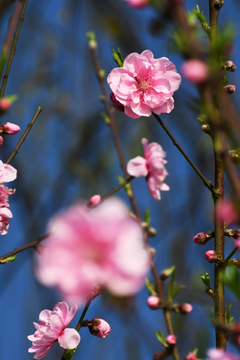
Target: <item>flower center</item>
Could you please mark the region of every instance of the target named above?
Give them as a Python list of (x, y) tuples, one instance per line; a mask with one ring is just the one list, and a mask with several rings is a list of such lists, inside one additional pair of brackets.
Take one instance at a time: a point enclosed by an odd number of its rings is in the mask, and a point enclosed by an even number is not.
[(135, 78), (137, 82), (138, 83), (137, 88), (144, 93), (145, 93), (149, 90), (151, 90), (154, 86), (153, 75), (154, 75), (152, 71), (150, 71), (146, 73), (141, 75), (142, 74), (138, 74)]

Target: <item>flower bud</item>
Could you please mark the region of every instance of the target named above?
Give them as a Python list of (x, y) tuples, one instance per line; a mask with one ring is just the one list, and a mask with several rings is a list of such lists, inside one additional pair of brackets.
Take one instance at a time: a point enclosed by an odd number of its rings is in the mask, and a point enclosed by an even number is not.
[(151, 310), (155, 310), (159, 308), (160, 301), (159, 297), (152, 295), (154, 296), (149, 296), (147, 300), (147, 303), (148, 305)]
[(7, 123), (1, 126), (0, 129), (0, 133), (11, 135), (18, 133), (20, 131), (20, 127), (18, 125), (8, 122)]
[(204, 245), (212, 238), (211, 235), (207, 234), (203, 232), (199, 233), (195, 236), (194, 236), (193, 240), (196, 244), (203, 245)]
[(128, 4), (132, 7), (137, 8), (141, 8), (145, 7), (149, 4), (149, 0), (127, 0)]
[(89, 326), (89, 330), (92, 335), (102, 338), (104, 338), (110, 333), (111, 329), (110, 325), (104, 320), (99, 318), (95, 318), (90, 322)]
[(211, 133), (212, 133), (209, 125), (207, 124), (203, 124), (201, 127), (202, 131), (203, 131), (208, 134), (211, 135)]
[(148, 233), (149, 237), (155, 237), (157, 234), (157, 230), (155, 228), (151, 227), (148, 229)]
[(191, 312), (193, 308), (191, 304), (187, 303), (182, 303), (184, 304), (178, 305), (178, 309), (181, 314), (187, 314)]
[(237, 67), (236, 66), (233, 62), (229, 60), (230, 61), (226, 61), (224, 64), (225, 67), (227, 71), (233, 72), (235, 71)]
[(8, 100), (3, 98), (3, 99), (0, 100), (0, 114), (2, 114), (8, 111), (11, 105), (11, 102)]
[(3, 144), (3, 139), (1, 135), (0, 138), (0, 148)]
[(167, 336), (166, 340), (169, 345), (177, 344), (176, 343), (176, 337), (173, 335), (171, 334)]
[(184, 77), (190, 81), (194, 83), (201, 83), (205, 81), (208, 75), (209, 71), (208, 72), (208, 67), (203, 61), (196, 59), (193, 59), (185, 61), (181, 67), (181, 71)]
[(240, 229), (236, 229), (236, 230), (232, 232), (232, 238), (236, 239), (240, 238)]
[(219, 262), (220, 259), (219, 258), (217, 252), (213, 250), (210, 250), (206, 252), (205, 255), (206, 260), (211, 263), (215, 263)]
[(93, 206), (97, 206), (99, 204), (101, 200), (101, 196), (97, 194), (97, 195), (92, 196), (89, 201)]
[(193, 353), (189, 353), (185, 358), (185, 360), (197, 360), (197, 358), (195, 354)]
[(112, 102), (114, 108), (119, 111), (122, 112), (124, 112), (124, 107), (115, 97), (115, 95), (112, 91), (110, 94), (110, 98)]
[(234, 85), (227, 85), (223, 87), (223, 93), (226, 95), (230, 95), (235, 92), (236, 88), (236, 86)]

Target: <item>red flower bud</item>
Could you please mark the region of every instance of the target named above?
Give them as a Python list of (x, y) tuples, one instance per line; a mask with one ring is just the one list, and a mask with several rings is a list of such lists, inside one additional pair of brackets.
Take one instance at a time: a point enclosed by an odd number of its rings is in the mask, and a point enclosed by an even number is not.
[(173, 335), (171, 334), (167, 336), (166, 340), (169, 345), (177, 344), (176, 343), (176, 337)]
[(89, 323), (92, 325), (89, 325), (89, 330), (92, 335), (102, 338), (104, 338), (110, 333), (111, 329), (110, 325), (104, 320), (99, 318), (95, 318)]
[(205, 245), (211, 238), (211, 236), (203, 232), (200, 232), (202, 233), (198, 233), (195, 237), (194, 235), (193, 241), (197, 244), (201, 245)]
[(8, 111), (11, 105), (10, 101), (6, 99), (1, 99), (0, 102), (0, 114), (2, 114)]

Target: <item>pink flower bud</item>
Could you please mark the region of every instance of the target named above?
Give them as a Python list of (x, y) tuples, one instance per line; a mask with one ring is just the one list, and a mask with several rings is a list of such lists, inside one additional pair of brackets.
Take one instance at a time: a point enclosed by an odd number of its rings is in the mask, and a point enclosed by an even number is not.
[(104, 338), (110, 333), (111, 329), (110, 325), (104, 320), (99, 318), (94, 318), (90, 323), (92, 324), (89, 326), (89, 330), (92, 335), (102, 338)]
[(206, 252), (205, 255), (206, 260), (211, 263), (215, 263), (218, 262), (219, 259), (217, 254), (216, 251), (212, 250), (210, 250)]
[(193, 353), (189, 353), (185, 358), (185, 360), (197, 360), (197, 358), (195, 354)]
[(11, 105), (10, 101), (6, 99), (1, 99), (0, 102), (0, 113), (4, 113), (4, 112), (8, 111)]
[(97, 194), (97, 195), (92, 196), (89, 201), (93, 206), (97, 206), (99, 204), (101, 200), (101, 196)]
[(197, 59), (191, 59), (193, 60), (189, 60), (185, 61), (181, 67), (181, 71), (183, 76), (190, 81), (194, 83), (201, 83), (205, 81), (208, 75), (208, 68), (206, 64), (202, 61)]
[(149, 3), (149, 0), (126, 0), (131, 7), (138, 8), (146, 7)]
[(171, 345), (176, 344), (176, 337), (174, 335), (170, 334), (171, 335), (168, 335), (166, 339), (167, 343)]
[(12, 135), (17, 133), (18, 131), (19, 133), (20, 127), (18, 125), (8, 122), (7, 123), (1, 126), (0, 128), (0, 132), (4, 134), (7, 134)]
[(236, 88), (236, 86), (234, 85), (227, 85), (223, 87), (223, 91), (225, 95), (230, 95), (235, 92)]
[(183, 314), (187, 314), (191, 312), (193, 308), (191, 304), (187, 303), (184, 303), (178, 306), (178, 308), (179, 312)]
[(226, 61), (224, 65), (225, 65), (227, 71), (233, 72), (236, 71), (236, 67), (237, 68), (235, 64), (231, 61)]
[(122, 112), (124, 112), (124, 107), (115, 97), (115, 95), (112, 91), (110, 94), (110, 98), (112, 102), (114, 108), (119, 111)]
[(202, 233), (198, 233), (195, 237), (194, 235), (193, 241), (197, 244), (201, 245), (205, 245), (210, 239), (211, 238), (208, 234), (201, 232)]
[(159, 297), (153, 295), (153, 296), (148, 297), (147, 302), (148, 305), (151, 310), (155, 310), (159, 308), (160, 301)]
[(0, 147), (2, 147), (3, 143), (3, 139), (1, 135), (0, 137)]

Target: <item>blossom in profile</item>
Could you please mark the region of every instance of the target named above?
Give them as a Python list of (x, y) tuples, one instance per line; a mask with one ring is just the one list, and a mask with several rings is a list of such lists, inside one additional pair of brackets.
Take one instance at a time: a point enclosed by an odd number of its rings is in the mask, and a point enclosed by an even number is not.
[(108, 336), (111, 330), (111, 328), (109, 324), (104, 320), (99, 318), (95, 318), (90, 322), (89, 329), (89, 330), (91, 334), (100, 338), (106, 338), (106, 336)]
[(134, 294), (144, 286), (145, 278), (149, 268), (149, 255), (143, 247), (141, 227), (127, 212), (123, 202), (116, 198), (112, 198), (90, 211), (85, 206), (80, 204), (72, 206), (54, 218), (49, 227), (54, 233), (45, 241), (41, 251), (41, 255), (37, 255), (36, 274), (39, 280), (45, 285), (58, 288), (63, 298), (68, 301), (80, 304), (84, 301), (93, 297), (94, 289), (99, 286), (108, 290), (115, 296), (129, 296)]
[(115, 100), (121, 104), (124, 108), (125, 114), (132, 118), (138, 118), (141, 116), (150, 116), (153, 111), (156, 114), (169, 113), (173, 110), (174, 104), (173, 93), (179, 88), (181, 80), (181, 76), (177, 73), (175, 65), (167, 58), (165, 57), (154, 59), (154, 56), (150, 50), (146, 50), (140, 54), (134, 53), (129, 54), (125, 59), (122, 67), (114, 68), (108, 76), (107, 80), (110, 87), (115, 96)]
[(167, 191), (170, 189), (168, 185), (163, 182), (168, 174), (164, 166), (168, 162), (164, 159), (166, 155), (162, 148), (159, 144), (154, 142), (149, 144), (147, 139), (143, 138), (142, 141), (143, 147), (144, 157), (138, 156), (130, 160), (127, 165), (127, 172), (132, 176), (138, 177), (145, 176), (147, 181), (149, 193), (153, 197), (157, 200), (161, 200), (160, 191)]
[(39, 320), (40, 324), (36, 323), (33, 323), (36, 329), (35, 333), (33, 335), (29, 335), (28, 338), (32, 343), (32, 347), (28, 348), (28, 352), (33, 353), (35, 352), (34, 359), (41, 359), (47, 355), (53, 345), (54, 341), (58, 341), (59, 345), (65, 349), (72, 349), (79, 345), (80, 340), (80, 336), (78, 332), (74, 329), (68, 328), (67, 330), (66, 327), (71, 321), (75, 315), (77, 311), (77, 306), (75, 303), (70, 310), (66, 302), (59, 302), (54, 306), (53, 311), (47, 310), (42, 310), (39, 316)]
[(138, 8), (142, 8), (147, 6), (148, 4), (149, 6), (149, 0), (126, 0), (131, 7)]
[(181, 72), (184, 77), (190, 81), (194, 83), (200, 83), (204, 82), (207, 78), (209, 72), (208, 67), (203, 61), (196, 59), (192, 59), (184, 62), (181, 67)]
[(207, 356), (206, 360), (240, 360), (239, 356), (236, 355), (225, 351), (221, 349), (217, 349), (213, 348), (207, 351)]

